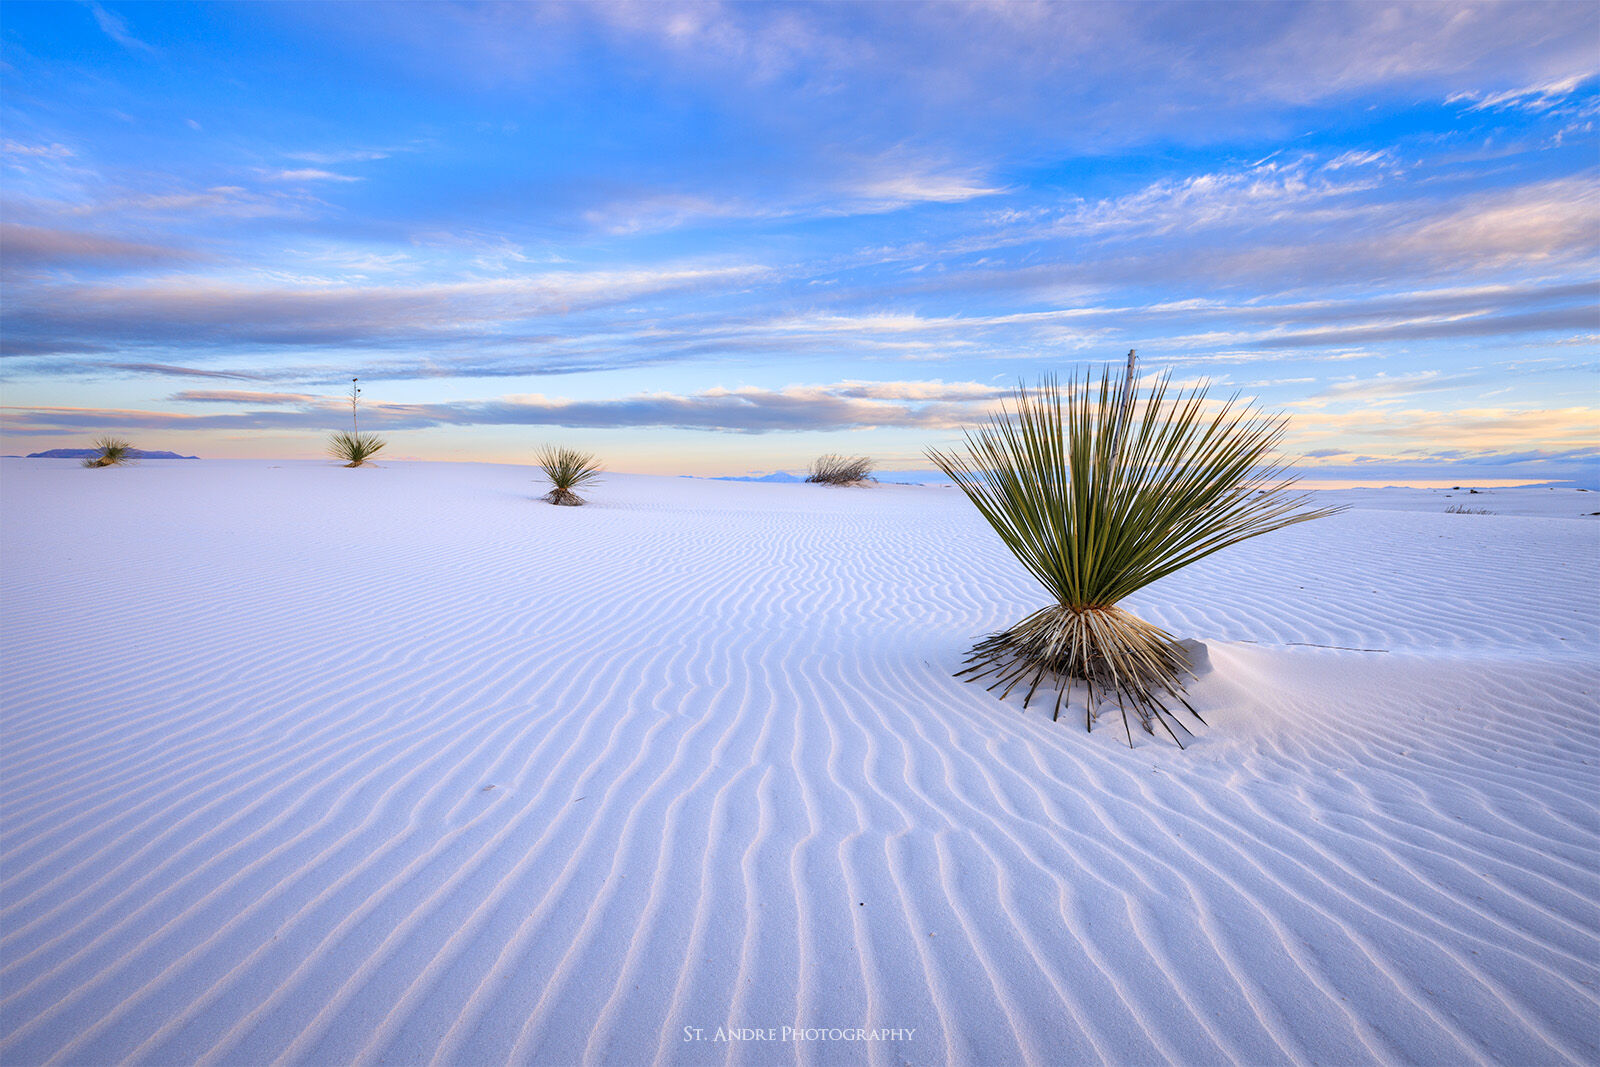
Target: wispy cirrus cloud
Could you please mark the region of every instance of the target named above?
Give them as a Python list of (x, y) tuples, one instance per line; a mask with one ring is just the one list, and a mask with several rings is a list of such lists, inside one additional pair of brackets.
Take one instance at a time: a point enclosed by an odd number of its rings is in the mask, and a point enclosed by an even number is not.
[(0, 140), (0, 156), (56, 160), (72, 158), (75, 154), (70, 148), (60, 143), (42, 144), (27, 144), (8, 139)]
[(104, 33), (118, 44), (131, 51), (149, 54), (156, 54), (155, 48), (132, 34), (125, 18), (106, 9), (94, 0), (84, 0), (85, 5), (89, 8), (97, 25)]
[(357, 182), (363, 180), (361, 177), (341, 174), (317, 168), (295, 168), (263, 171), (261, 176), (267, 180), (281, 182)]
[(893, 211), (919, 204), (955, 204), (1000, 195), (1006, 190), (986, 174), (983, 167), (918, 156), (914, 151), (898, 148), (873, 158), (852, 163), (834, 184), (837, 200), (828, 207), (832, 213), (845, 214)]
[(1285, 406), (1299, 410), (1322, 409), (1337, 405), (1348, 406), (1353, 403), (1379, 405), (1407, 400), (1425, 393), (1443, 391), (1481, 384), (1487, 379), (1482, 371), (1448, 374), (1435, 370), (1425, 370), (1395, 375), (1381, 374), (1374, 377), (1337, 381), (1303, 399), (1289, 402)]
[[(1230, 195), (1189, 204), (1194, 189), (1188, 182), (1152, 187), (1113, 210), (1095, 208), (1081, 215), (1018, 227), (1016, 218), (1002, 217), (993, 231), (965, 236), (953, 244), (966, 254), (1031, 244), (1047, 250), (1075, 231), (1094, 238), (1093, 255), (981, 257), (901, 287), (903, 291), (1064, 292), (1157, 286), (1193, 296), (1246, 290), (1264, 296), (1356, 285), (1382, 293), (1394, 287), (1429, 288), (1448, 279), (1459, 285), (1515, 273), (1559, 277), (1568, 272), (1593, 270), (1600, 257), (1600, 185), (1588, 175), (1550, 179), (1434, 200), (1418, 196), (1348, 203), (1333, 212), (1258, 206)], [(1196, 215), (1195, 227), (1183, 225), (1190, 212)]]
[[(667, 51), (680, 71), (724, 82), (736, 78), (752, 91), (797, 89), (823, 104), (861, 99), (870, 85), (875, 106), (897, 120), (911, 113), (957, 110), (974, 117), (1026, 112), (1046, 116), (1060, 107), (1087, 136), (1104, 140), (1120, 125), (1125, 137), (1210, 134), (1264, 102), (1306, 105), (1387, 85), (1437, 92), (1440, 98), (1459, 91), (1463, 75), (1500, 84), (1500, 93), (1531, 85), (1560, 85), (1593, 71), (1592, 28), (1571, 5), (1548, 3), (1466, 11), (1445, 5), (1405, 4), (1384, 7), (1381, 18), (1357, 4), (1198, 7), (1184, 4), (950, 4), (884, 8), (784, 7), (712, 4), (588, 4), (573, 21), (591, 21), (645, 48)], [(537, 62), (539, 49), (507, 49), (508, 41), (560, 32), (559, 19), (508, 12), (501, 18), (435, 22), (441, 46), (508, 58), (520, 74)]]
[(1336, 346), (1367, 345), (1390, 341), (1513, 336), (1527, 334), (1579, 330), (1594, 327), (1600, 316), (1593, 308), (1578, 305), (1545, 309), (1518, 314), (1491, 314), (1446, 318), (1417, 319), (1293, 332), (1267, 333), (1252, 337), (1248, 342), (1255, 347), (1273, 349), (1314, 348)]
[(759, 197), (707, 189), (688, 191), (670, 189), (634, 191), (586, 209), (582, 216), (592, 228), (613, 235), (650, 234), (717, 223), (820, 219), (891, 213), (920, 205), (955, 204), (1001, 194), (1006, 190), (986, 177), (981, 168), (907, 158), (898, 150), (870, 159), (849, 158), (812, 160), (802, 182), (786, 183), (764, 190)]
[(1467, 103), (1468, 109), (1474, 111), (1513, 108), (1537, 112), (1548, 112), (1569, 101), (1573, 94), (1593, 78), (1594, 74), (1576, 74), (1541, 84), (1522, 86), (1497, 92), (1465, 91), (1452, 94), (1446, 99), (1446, 103)]
[(397, 149), (349, 148), (319, 151), (309, 150), (285, 152), (288, 158), (322, 167), (357, 162), (367, 162), (385, 159), (395, 154)]
[(658, 233), (689, 227), (729, 221), (775, 220), (794, 216), (803, 209), (799, 205), (737, 197), (730, 197), (662, 190), (634, 194), (611, 200), (583, 210), (582, 217), (591, 228), (602, 233), (619, 236)]
[(79, 216), (111, 215), (128, 216), (210, 216), (223, 218), (246, 219), (307, 214), (308, 206), (304, 199), (284, 194), (262, 193), (235, 185), (219, 185), (201, 189), (182, 189), (166, 191), (134, 191), (64, 206), (64, 213)]
[(1285, 161), (1270, 160), (1237, 170), (1208, 172), (1181, 178), (1164, 178), (1134, 192), (1113, 198), (1077, 204), (1047, 222), (1049, 234), (1066, 236), (1089, 235), (1164, 235), (1179, 231), (1242, 225), (1254, 228), (1289, 219), (1299, 224), (1348, 217), (1371, 211), (1370, 205), (1357, 200), (1357, 196), (1381, 187), (1385, 171), (1395, 166), (1391, 153), (1346, 153), (1328, 161), (1306, 156)]

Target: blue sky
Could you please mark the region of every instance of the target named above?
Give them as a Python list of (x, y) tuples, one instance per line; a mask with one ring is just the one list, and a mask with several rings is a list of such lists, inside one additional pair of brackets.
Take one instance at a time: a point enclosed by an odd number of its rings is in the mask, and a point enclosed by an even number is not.
[(4, 451), (80, 446), (101, 432), (201, 456), (311, 458), (347, 419), (349, 378), (363, 379), (363, 427), (384, 433), (392, 457), (523, 462), (546, 440), (594, 449), (611, 469), (713, 475), (799, 469), (825, 450), (871, 455), (885, 468), (921, 467), (924, 447), (951, 445), (1019, 382), (1140, 353), (1141, 368), (1247, 395), (1291, 418), (1286, 444), (1309, 477), (1386, 481), (1600, 480), (1600, 131), (1600, 8), (1593, 4), (853, 4), (827, 5), (7, 4), (0, 34), (0, 160)]

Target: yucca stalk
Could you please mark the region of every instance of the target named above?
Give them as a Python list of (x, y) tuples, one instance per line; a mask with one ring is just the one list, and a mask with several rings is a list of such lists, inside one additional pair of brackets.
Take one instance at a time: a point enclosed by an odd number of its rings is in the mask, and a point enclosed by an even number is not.
[(129, 463), (133, 458), (133, 448), (127, 440), (105, 436), (96, 440), (93, 445), (97, 454), (83, 460), (82, 466), (90, 468), (98, 468)]
[(1200, 718), (1183, 696), (1190, 663), (1173, 636), (1116, 606), (1125, 596), (1229, 545), (1338, 510), (1304, 507), (1309, 498), (1287, 493), (1293, 482), (1283, 465), (1268, 461), (1285, 429), (1284, 418), (1264, 416), (1235, 397), (1219, 405), (1208, 403), (1204, 384), (1186, 392), (1172, 389), (1168, 372), (1141, 395), (1132, 378), (1132, 360), (1126, 375), (1104, 370), (1097, 386), (1090, 371), (1064, 389), (1050, 376), (1031, 391), (1019, 385), (1014, 417), (1004, 412), (967, 437), (967, 457), (930, 449), (928, 456), (967, 496), (1004, 542), (1056, 602), (976, 644), (961, 675), (973, 680), (994, 677), (1002, 697), (1026, 681), (1025, 708), (1043, 684), (1056, 688), (1055, 718), (1076, 680), (1087, 684), (1086, 727), (1092, 729), (1101, 698), (1113, 697), (1120, 706), (1130, 746), (1129, 705), (1151, 735), (1157, 722), (1182, 746), (1169, 721), (1184, 729), (1164, 700), (1169, 697)]
[(338, 431), (330, 435), (327, 452), (336, 459), (345, 461), (345, 467), (358, 467), (364, 464), (385, 446), (386, 442), (376, 435), (356, 432)]
[(553, 504), (567, 506), (581, 506), (586, 502), (574, 492), (577, 487), (594, 482), (602, 471), (593, 455), (574, 449), (544, 445), (536, 454), (536, 461), (553, 487), (543, 499)]

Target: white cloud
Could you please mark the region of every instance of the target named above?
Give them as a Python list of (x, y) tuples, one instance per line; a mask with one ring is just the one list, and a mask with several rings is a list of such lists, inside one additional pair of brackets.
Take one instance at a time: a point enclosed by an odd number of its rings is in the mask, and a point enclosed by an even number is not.
[(66, 214), (78, 216), (110, 214), (208, 216), (251, 218), (300, 214), (306, 210), (306, 202), (292, 196), (256, 193), (239, 186), (219, 186), (202, 189), (167, 192), (138, 192), (72, 205), (66, 208)]
[(1468, 103), (1471, 111), (1513, 108), (1536, 112), (1550, 111), (1564, 102), (1576, 91), (1592, 79), (1592, 75), (1578, 74), (1537, 85), (1526, 86), (1494, 93), (1471, 91), (1458, 92), (1447, 97), (1446, 103)]
[(722, 197), (669, 192), (645, 194), (608, 203), (583, 212), (585, 222), (602, 233), (621, 236), (661, 232), (718, 221), (780, 218), (797, 213), (798, 207), (769, 202), (760, 203), (735, 196)]
[(366, 149), (347, 149), (349, 150), (288, 152), (284, 154), (289, 158), (320, 166), (336, 165), (341, 163), (374, 161), (388, 158), (393, 153), (388, 150)]
[(820, 175), (808, 175), (804, 185), (773, 188), (757, 198), (737, 194), (668, 190), (644, 192), (618, 198), (583, 212), (584, 221), (600, 232), (617, 236), (656, 233), (717, 222), (854, 216), (887, 213), (923, 204), (940, 203), (952, 204), (1003, 193), (1004, 189), (986, 180), (977, 168), (948, 166), (909, 160), (898, 150), (868, 160), (812, 161)]
[[(1162, 179), (1128, 195), (1079, 205), (1056, 220), (1052, 229), (1059, 233), (1099, 233), (1135, 231), (1152, 235), (1239, 224), (1255, 226), (1287, 219), (1302, 223), (1313, 217), (1307, 209), (1378, 188), (1382, 180), (1379, 176), (1329, 178), (1324, 172), (1368, 167), (1384, 161), (1386, 153), (1347, 153), (1326, 164), (1308, 156), (1284, 162), (1271, 161), (1242, 170), (1209, 172), (1182, 179)], [(1345, 206), (1341, 214), (1360, 212), (1363, 207), (1353, 202)], [(1324, 207), (1317, 217), (1327, 219), (1333, 214)]]
[(0, 142), (0, 152), (6, 155), (55, 159), (72, 158), (75, 153), (67, 146), (57, 143), (46, 145), (29, 145), (7, 139)]
[(1423, 392), (1434, 392), (1458, 387), (1482, 380), (1479, 374), (1444, 375), (1436, 369), (1394, 375), (1380, 374), (1367, 378), (1338, 381), (1307, 397), (1285, 403), (1286, 407), (1301, 409), (1322, 409), (1337, 404), (1346, 404), (1357, 401), (1375, 404), (1385, 404), (1408, 400)]
[(1349, 150), (1332, 159), (1325, 165), (1325, 169), (1332, 171), (1353, 167), (1392, 165), (1396, 159), (1394, 148), (1386, 148), (1379, 150)]
[(104, 33), (118, 43), (131, 51), (154, 53), (155, 49), (145, 42), (134, 37), (129, 30), (125, 19), (107, 10), (94, 0), (85, 0), (97, 24)]
[(360, 177), (345, 175), (314, 168), (303, 168), (260, 172), (267, 180), (293, 182), (324, 181), (347, 182), (357, 182), (362, 180)]
[(987, 181), (971, 170), (930, 168), (905, 169), (894, 168), (893, 172), (856, 179), (847, 179), (838, 186), (845, 202), (835, 209), (840, 213), (881, 212), (923, 203), (955, 203), (1000, 194), (1006, 190)]

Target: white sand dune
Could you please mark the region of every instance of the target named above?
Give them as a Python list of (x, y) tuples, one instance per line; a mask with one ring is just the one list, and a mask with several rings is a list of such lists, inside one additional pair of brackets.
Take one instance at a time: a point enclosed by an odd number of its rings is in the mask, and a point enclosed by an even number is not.
[[(860, 490), (610, 475), (581, 510), (544, 506), (529, 467), (396, 463), (357, 472), (315, 463), (178, 462), (90, 472), (67, 462), (6, 460), (0, 470), (4, 722), (0, 763), (0, 1063), (43, 1063), (1594, 1063), (1600, 1059), (1600, 525), (1599, 496), (1526, 489), (1448, 501), (1340, 494), (1358, 509), (1229, 549), (1135, 596), (1133, 611), (1209, 646), (1215, 668), (1190, 689), (1207, 722), (1186, 751), (1139, 733), (1130, 751), (1114, 713), (1087, 735), (1077, 702), (1058, 721), (950, 677), (973, 640), (1042, 604), (1040, 593), (953, 489), (887, 486)], [(1500, 515), (1443, 515), (1457, 501)]]

